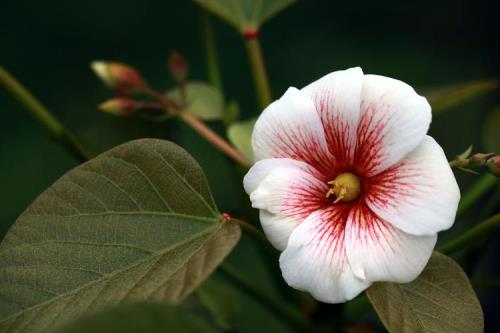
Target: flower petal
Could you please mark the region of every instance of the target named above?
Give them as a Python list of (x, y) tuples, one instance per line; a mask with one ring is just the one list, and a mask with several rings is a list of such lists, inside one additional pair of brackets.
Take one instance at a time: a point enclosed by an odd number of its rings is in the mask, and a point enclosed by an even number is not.
[(280, 251), (284, 251), (286, 249), (288, 242), (290, 236), (295, 229), (303, 220), (298, 218), (292, 217), (287, 217), (277, 214), (273, 214), (265, 210), (261, 209), (259, 215), (260, 221), (265, 234), (270, 243), (277, 249)]
[(266, 159), (258, 162), (253, 166), (244, 178), (245, 189), (250, 196), (253, 207), (261, 209), (260, 216), (262, 226), (270, 242), (277, 248), (283, 251), (286, 246), (289, 236), (298, 224), (327, 201), (325, 194), (328, 190), (328, 186), (325, 180), (318, 179), (315, 175), (320, 175), (317, 170), (303, 162), (290, 159)]
[(348, 262), (344, 241), (344, 229), (349, 210), (347, 206), (340, 204), (331, 206), (313, 213), (295, 229), (289, 239), (287, 249), (280, 255), (280, 266), (285, 280), (291, 287), (308, 292), (317, 300), (329, 303), (340, 303), (353, 298), (369, 286), (370, 282), (359, 279), (354, 274)]
[(412, 281), (422, 272), (430, 257), (437, 240), (437, 234), (426, 236), (416, 236), (405, 233), (380, 219), (365, 204), (358, 204), (353, 207), (348, 218), (345, 239), (347, 255), (354, 274), (359, 278), (371, 281), (387, 281), (401, 283), (406, 283)]
[(321, 176), (315, 169), (304, 162), (295, 160), (288, 158), (272, 158), (258, 161), (253, 165), (245, 176), (243, 182), (244, 188), (248, 195), (255, 190), (258, 186), (261, 181), (274, 169), (279, 168), (290, 168), (304, 171), (316, 176), (317, 177)]
[(370, 75), (365, 75), (362, 93), (360, 122), (357, 131), (358, 140), (357, 145), (355, 163), (357, 171), (366, 176), (373, 176), (389, 168), (411, 151), (416, 148), (423, 138), (429, 127), (431, 119), (431, 107), (425, 98), (418, 95), (412, 87), (400, 81), (382, 76)]
[(335, 156), (336, 164), (345, 167), (351, 166), (353, 160), (356, 143), (356, 133), (360, 115), (360, 110), (361, 94), (363, 82), (363, 73), (361, 68), (357, 67), (346, 70), (333, 72), (327, 75), (314, 82), (301, 90), (312, 99), (319, 114), (324, 127), (326, 139), (331, 152)]
[(431, 235), (452, 226), (454, 221), (460, 197), (460, 191), (442, 148), (429, 136), (425, 136), (420, 145), (404, 158), (401, 162), (380, 174), (366, 181), (365, 198), (367, 205), (381, 218), (407, 233), (418, 235)]
[(274, 102), (266, 108), (258, 119), (255, 125), (252, 136), (252, 144), (255, 160), (257, 161), (270, 158), (291, 158), (297, 160), (303, 161), (318, 168), (327, 168), (327, 164), (331, 161), (326, 142), (322, 125), (314, 106), (310, 99), (295, 88), (289, 88), (285, 94), (278, 100)]

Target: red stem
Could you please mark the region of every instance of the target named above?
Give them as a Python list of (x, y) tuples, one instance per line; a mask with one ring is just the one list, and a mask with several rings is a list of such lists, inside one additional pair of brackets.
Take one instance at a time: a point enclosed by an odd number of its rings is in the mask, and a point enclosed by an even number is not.
[(221, 137), (213, 131), (202, 122), (194, 115), (186, 111), (179, 112), (180, 117), (196, 131), (201, 135), (208, 141), (212, 143), (218, 149), (226, 154), (240, 164), (245, 167), (249, 167), (250, 163), (243, 155), (234, 148)]
[(238, 151), (220, 136), (212, 130), (195, 116), (191, 113), (185, 110), (175, 102), (160, 92), (156, 91), (153, 89), (149, 89), (148, 91), (150, 95), (157, 99), (163, 106), (170, 109), (179, 116), (197, 132), (221, 151), (243, 166), (246, 167), (250, 167), (251, 163)]
[(156, 102), (138, 102), (138, 108), (143, 109), (162, 110), (163, 108), (163, 104)]

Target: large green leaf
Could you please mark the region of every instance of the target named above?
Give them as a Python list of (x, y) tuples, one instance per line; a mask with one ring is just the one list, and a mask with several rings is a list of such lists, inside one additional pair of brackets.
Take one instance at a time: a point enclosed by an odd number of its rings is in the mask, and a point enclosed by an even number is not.
[(415, 281), (405, 284), (401, 284), (381, 282), (375, 284), (366, 291), (369, 299), (385, 326), (390, 332), (397, 333), (458, 332), (470, 333), (483, 332), (483, 315), (481, 307), (467, 277), (458, 264), (446, 256), (435, 252), (423, 272)]
[[(206, 120), (214, 120), (223, 118), (224, 112), (224, 104), (222, 96), (216, 88), (208, 84), (201, 82), (192, 81), (187, 83), (185, 87), (186, 91), (186, 97), (189, 111), (201, 119)], [(179, 89), (175, 88), (166, 94), (177, 102), (181, 102), (181, 95)]]
[(249, 161), (253, 161), (253, 152), (251, 142), (251, 138), (256, 119), (252, 119), (244, 121), (232, 123), (228, 128), (227, 133), (228, 138), (231, 142)]
[(476, 81), (458, 84), (433, 91), (425, 94), (431, 105), (434, 114), (440, 113), (448, 110), (456, 106), (469, 101), (480, 96), (500, 88), (500, 81), (496, 79), (485, 79)]
[(489, 113), (484, 122), (482, 134), (483, 134), (483, 144), (485, 149), (487, 153), (491, 152), (492, 153), (500, 154), (500, 107)]
[(172, 143), (163, 140), (143, 139), (124, 144), (107, 152), (67, 173), (41, 195), (18, 219), (0, 245), (0, 332), (25, 332), (40, 331), (106, 304), (137, 299), (156, 299), (179, 302), (192, 292), (219, 264), (238, 241), (240, 234), (239, 226), (222, 221), (214, 203), (201, 168), (183, 149)]
[(287, 7), (295, 2), (295, 0), (193, 0), (198, 4), (214, 14), (222, 18), (241, 32), (258, 31), (261, 25), (266, 21)]
[(85, 316), (55, 331), (57, 333), (156, 333), (163, 332), (202, 333), (217, 333), (218, 331), (201, 318), (189, 312), (182, 308), (171, 305), (153, 302), (135, 302), (137, 303), (121, 304), (111, 307), (97, 313)]

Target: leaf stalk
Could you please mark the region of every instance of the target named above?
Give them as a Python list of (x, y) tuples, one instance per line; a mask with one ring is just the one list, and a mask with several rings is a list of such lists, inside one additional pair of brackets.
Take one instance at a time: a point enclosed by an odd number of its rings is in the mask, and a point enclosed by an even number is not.
[(299, 311), (289, 304), (282, 301), (278, 297), (274, 297), (267, 292), (259, 288), (256, 283), (241, 273), (229, 263), (225, 262), (220, 267), (220, 271), (226, 275), (232, 282), (265, 307), (280, 317), (285, 319), (290, 326), (302, 332), (307, 330), (310, 327), (308, 319)]
[(262, 110), (266, 108), (272, 101), (271, 92), (269, 83), (265, 67), (261, 48), (259, 39), (257, 34), (245, 36), (245, 44), (248, 56), (250, 61), (252, 74), (253, 75), (254, 83), (260, 109)]

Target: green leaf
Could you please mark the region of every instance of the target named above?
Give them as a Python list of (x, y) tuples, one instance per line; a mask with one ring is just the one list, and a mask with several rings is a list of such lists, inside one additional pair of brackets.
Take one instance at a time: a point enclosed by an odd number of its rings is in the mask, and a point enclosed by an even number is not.
[[(213, 120), (222, 119), (224, 114), (224, 104), (223, 99), (219, 91), (211, 85), (201, 82), (192, 81), (187, 83), (185, 87), (186, 91), (186, 97), (188, 105), (187, 109), (201, 119), (206, 120)], [(169, 97), (180, 103), (181, 101), (180, 89), (176, 88), (167, 93)]]
[(489, 113), (483, 125), (483, 142), (486, 152), (490, 152), (500, 154), (500, 108), (498, 108)]
[(56, 331), (56, 333), (137, 333), (177, 332), (188, 333), (217, 333), (219, 331), (212, 327), (203, 319), (179, 307), (171, 305), (153, 302), (135, 302), (137, 303), (121, 304), (103, 310), (94, 314), (84, 316)]
[(193, 158), (179, 146), (163, 140), (143, 139), (121, 145), (70, 171), (36, 199), (11, 228), (0, 246), (0, 332), (30, 332), (47, 329), (58, 323), (67, 321), (86, 311), (92, 311), (106, 304), (139, 299), (157, 299), (180, 303), (217, 267), (238, 241), (240, 234), (239, 226), (223, 221), (214, 203), (202, 170)]
[(462, 104), (487, 93), (500, 89), (500, 81), (496, 79), (486, 79), (472, 82), (457, 84), (449, 87), (443, 88), (433, 92), (425, 94), (432, 107), (434, 115), (435, 114), (446, 111), (458, 105)]
[(258, 31), (263, 23), (283, 10), (295, 2), (295, 0), (195, 0), (193, 1), (210, 12), (218, 16), (234, 27), (242, 33), (250, 31)]
[(224, 116), (224, 123), (228, 125), (229, 125), (239, 120), (240, 114), (240, 110), (238, 102), (236, 100), (232, 100), (227, 103), (226, 110)]
[(389, 332), (405, 333), (452, 332), (482, 333), (484, 328), (482, 308), (466, 275), (459, 266), (453, 260), (442, 254), (434, 252), (428, 264), (422, 273), (415, 281), (405, 284), (401, 284), (382, 282), (376, 283), (366, 291), (369, 299), (383, 323)]
[(239, 315), (240, 309), (240, 301), (238, 296), (231, 288), (220, 282), (209, 279), (198, 289), (197, 294), (200, 301), (210, 312), (214, 318), (216, 324), (226, 330), (231, 329), (236, 319)]
[(251, 144), (251, 138), (256, 119), (251, 119), (246, 121), (238, 122), (232, 124), (228, 127), (227, 134), (228, 138), (231, 142), (249, 161), (253, 161), (253, 152)]
[(57, 333), (135, 333), (139, 332), (144, 333), (171, 332), (196, 333), (215, 333), (219, 332), (203, 319), (181, 308), (168, 304), (153, 302), (134, 302), (136, 303), (121, 304), (107, 308), (94, 314), (84, 316), (55, 331)]

